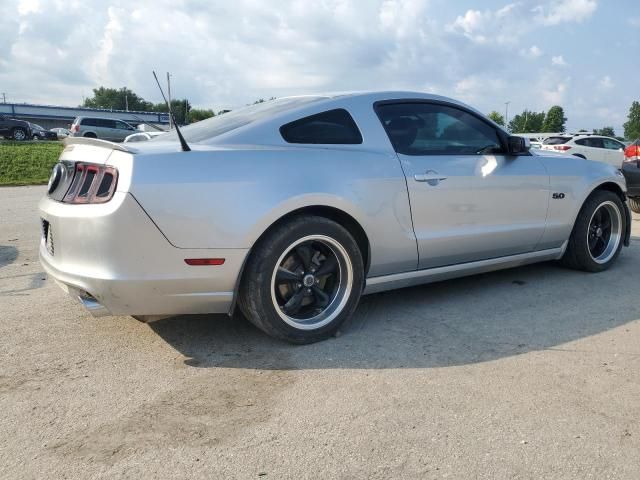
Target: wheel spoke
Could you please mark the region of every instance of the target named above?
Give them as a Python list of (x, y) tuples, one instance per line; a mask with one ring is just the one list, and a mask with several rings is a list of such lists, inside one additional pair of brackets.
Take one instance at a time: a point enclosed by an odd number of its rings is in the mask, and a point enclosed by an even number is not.
[(302, 280), (302, 276), (301, 276), (282, 267), (279, 267), (276, 276), (276, 281), (279, 283), (299, 281)]
[(305, 290), (301, 289), (293, 295), (282, 307), (282, 310), (287, 314), (294, 314), (298, 312), (302, 306), (302, 302), (304, 298), (304, 291)]
[(599, 246), (602, 251), (606, 248), (607, 243), (604, 238), (605, 237), (598, 237), (597, 240), (596, 246)]
[(302, 245), (298, 247), (295, 250), (303, 264), (305, 271), (308, 271), (310, 267), (312, 256), (312, 252), (310, 247), (306, 245)]
[(609, 215), (605, 215), (602, 219), (601, 223), (601, 227), (603, 231), (609, 229), (611, 225), (611, 220)]
[(325, 261), (315, 273), (315, 276), (318, 277), (326, 275), (333, 273), (337, 270), (338, 263), (334, 255), (330, 255), (332, 256), (327, 257)]
[(316, 299), (316, 306), (320, 308), (324, 308), (329, 304), (330, 300), (329, 296), (321, 289), (317, 286), (313, 286), (312, 289)]
[(599, 208), (596, 212), (594, 216), (594, 220), (597, 225), (598, 225), (601, 223), (602, 219), (602, 208)]
[(589, 248), (593, 253), (593, 250), (595, 247), (597, 243), (598, 237), (597, 238), (594, 234), (590, 234), (588, 238), (588, 244)]

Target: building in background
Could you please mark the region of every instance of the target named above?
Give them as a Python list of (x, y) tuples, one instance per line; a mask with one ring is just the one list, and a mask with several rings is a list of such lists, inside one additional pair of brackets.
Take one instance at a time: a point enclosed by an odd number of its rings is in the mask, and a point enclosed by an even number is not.
[(0, 114), (4, 114), (16, 119), (25, 120), (39, 125), (46, 129), (57, 128), (69, 128), (75, 117), (80, 116), (86, 116), (117, 119), (122, 120), (134, 126), (143, 125), (145, 121), (166, 130), (169, 125), (169, 117), (167, 113), (155, 112), (144, 112), (101, 109), (78, 107), (70, 107), (46, 105), (9, 103), (0, 103)]

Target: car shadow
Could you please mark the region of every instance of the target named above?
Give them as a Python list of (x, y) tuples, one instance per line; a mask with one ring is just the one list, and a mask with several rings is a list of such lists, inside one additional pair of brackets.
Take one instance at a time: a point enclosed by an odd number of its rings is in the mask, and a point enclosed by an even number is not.
[(0, 268), (8, 265), (14, 263), (18, 256), (18, 249), (13, 246), (0, 245)]
[(552, 348), (617, 327), (640, 317), (640, 303), (636, 301), (636, 287), (628, 280), (640, 266), (638, 254), (640, 242), (634, 239), (635, 246), (625, 250), (618, 263), (604, 273), (592, 274), (564, 269), (554, 263), (540, 264), (366, 296), (352, 318), (335, 338), (311, 345), (295, 346), (270, 338), (240, 316), (210, 315), (178, 316), (150, 323), (150, 327), (169, 344), (185, 356), (187, 365), (203, 368), (215, 367), (255, 369), (332, 369), (349, 368), (372, 369), (443, 367), (488, 361), (532, 351)]

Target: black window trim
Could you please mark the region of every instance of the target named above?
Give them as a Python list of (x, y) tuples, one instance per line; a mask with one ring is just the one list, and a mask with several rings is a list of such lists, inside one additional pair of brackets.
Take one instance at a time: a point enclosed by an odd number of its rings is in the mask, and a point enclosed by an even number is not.
[[(297, 145), (342, 145), (340, 146), (349, 145), (362, 145), (364, 140), (360, 128), (350, 112), (346, 108), (340, 107), (332, 108), (298, 118), (280, 126), (278, 130), (282, 139), (288, 144)], [(288, 141), (283, 133), (283, 129), (293, 124), (299, 123), (305, 120), (334, 111), (343, 111), (348, 115), (357, 133), (358, 142), (332, 143), (311, 143), (307, 142), (301, 143)]]
[[(474, 117), (496, 131), (503, 152), (495, 155), (502, 155), (510, 157), (515, 156), (508, 153), (508, 142), (509, 134), (500, 128), (496, 128), (496, 126), (486, 118), (472, 110), (466, 107), (453, 102), (433, 99), (409, 98), (397, 99), (381, 100), (374, 102), (373, 107), (383, 129), (387, 135), (394, 151), (393, 143), (384, 125), (379, 109), (379, 106), (403, 104), (427, 104), (444, 106), (457, 109)], [(525, 153), (518, 154), (517, 156), (532, 156), (532, 152), (528, 151)], [(422, 156), (429, 156), (427, 155), (419, 155)]]

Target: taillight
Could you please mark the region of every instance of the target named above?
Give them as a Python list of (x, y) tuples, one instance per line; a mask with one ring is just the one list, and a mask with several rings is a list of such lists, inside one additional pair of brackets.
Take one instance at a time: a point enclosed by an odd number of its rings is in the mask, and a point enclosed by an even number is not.
[(567, 151), (567, 150), (571, 149), (571, 146), (567, 145), (554, 145), (553, 148), (555, 150), (563, 151)]
[(640, 160), (640, 146), (632, 145), (626, 148), (624, 152), (625, 157), (625, 161), (635, 161)]
[(78, 133), (79, 131), (79, 124), (73, 124), (71, 127), (70, 131), (73, 133)]
[(109, 201), (114, 195), (117, 183), (117, 171), (114, 167), (81, 162), (77, 162), (75, 166), (74, 178), (70, 187), (63, 200), (64, 203), (87, 204), (104, 203)]

